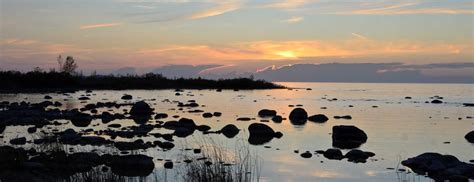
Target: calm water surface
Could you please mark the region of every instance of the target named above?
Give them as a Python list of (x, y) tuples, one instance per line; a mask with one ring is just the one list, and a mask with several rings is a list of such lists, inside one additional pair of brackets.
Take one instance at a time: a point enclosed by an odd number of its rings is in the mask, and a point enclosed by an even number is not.
[[(462, 103), (467, 102), (474, 103), (474, 85), (452, 84), (377, 84), (355, 83), (279, 83), (286, 86), (296, 88), (309, 88), (313, 90), (293, 89), (238, 91), (224, 90), (220, 93), (213, 90), (186, 90), (182, 96), (175, 96), (174, 90), (166, 90), (146, 91), (142, 90), (122, 91), (95, 91), (88, 103), (109, 101), (126, 102), (119, 98), (126, 93), (134, 96), (134, 101), (145, 100), (155, 108), (155, 112), (161, 112), (193, 119), (198, 124), (206, 124), (217, 130), (230, 123), (243, 130), (235, 138), (229, 139), (222, 135), (204, 135), (200, 132), (195, 132), (191, 137), (175, 139), (176, 147), (170, 151), (165, 152), (152, 148), (136, 152), (159, 158), (175, 160), (180, 155), (181, 149), (198, 146), (201, 140), (211, 140), (222, 147), (233, 151), (236, 143), (248, 140), (247, 126), (254, 122), (261, 122), (256, 113), (261, 109), (273, 109), (286, 118), (293, 108), (288, 106), (300, 104), (310, 114), (324, 114), (330, 118), (328, 122), (321, 124), (309, 122), (302, 126), (294, 126), (287, 119), (281, 123), (265, 122), (272, 128), (283, 133), (283, 137), (258, 146), (252, 145), (248, 147), (262, 160), (260, 177), (260, 181), (432, 181), (427, 178), (386, 168), (397, 168), (400, 161), (427, 152), (434, 152), (453, 155), (463, 161), (474, 160), (474, 145), (469, 143), (464, 139), (464, 135), (474, 129), (474, 119), (467, 119), (466, 116), (474, 116), (473, 108), (463, 107)], [(306, 151), (325, 150), (332, 147), (330, 134), (334, 125), (354, 125), (366, 132), (369, 140), (359, 149), (373, 152), (377, 155), (364, 163), (355, 164), (344, 160), (329, 160), (319, 155), (305, 160), (293, 150)], [(205, 107), (197, 108), (209, 112), (223, 112), (222, 117), (203, 118), (200, 113), (195, 114), (184, 111), (170, 109), (177, 108), (175, 103), (161, 102), (166, 99), (184, 102), (194, 100)], [(39, 102), (43, 101), (44, 94), (0, 94), (0, 101), (20, 101)], [(155, 173), (146, 179), (176, 181), (176, 174), (171, 170), (164, 170), (162, 162), (157, 160)], [(68, 96), (49, 94), (57, 101), (64, 103), (64, 108), (77, 108), (86, 104), (74, 99), (63, 101)], [(9, 127), (5, 132), (4, 142), (21, 135), (27, 130), (20, 127)], [(424, 102), (436, 95), (444, 97), (444, 104), (430, 104)], [(132, 120), (116, 120), (110, 123), (119, 123), (123, 126), (136, 125)], [(352, 115), (352, 120), (332, 119), (337, 115)], [(103, 129), (107, 127), (94, 120), (94, 129)], [(256, 118), (251, 121), (235, 121), (239, 117)], [(77, 98), (86, 93), (83, 91), (72, 94), (72, 98)], [(77, 146), (78, 150), (92, 150), (93, 147), (83, 147)], [(167, 133), (167, 129), (161, 128), (153, 132)], [(143, 137), (144, 141), (153, 140), (153, 137)], [(59, 128), (63, 130), (75, 126), (70, 125)], [(328, 101), (333, 98), (337, 98), (337, 101)], [(30, 140), (36, 136), (28, 136)], [(117, 140), (131, 140), (118, 138)], [(412, 97), (409, 101), (406, 96)], [(165, 121), (173, 119), (168, 117)]]

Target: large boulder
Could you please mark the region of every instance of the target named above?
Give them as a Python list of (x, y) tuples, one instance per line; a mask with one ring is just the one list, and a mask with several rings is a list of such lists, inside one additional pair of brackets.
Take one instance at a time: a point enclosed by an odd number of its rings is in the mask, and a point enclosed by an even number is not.
[(292, 110), (289, 116), (290, 122), (295, 125), (302, 125), (306, 123), (308, 116), (307, 112), (302, 108), (296, 108)]
[(258, 116), (263, 117), (272, 117), (277, 115), (277, 111), (273, 110), (265, 109), (263, 109), (258, 112)]
[(139, 102), (134, 103), (130, 111), (130, 114), (133, 116), (149, 116), (153, 113), (153, 109), (147, 103), (143, 101), (139, 101)]
[(362, 130), (354, 126), (351, 126), (341, 125), (339, 126), (334, 126), (332, 130), (332, 145), (335, 147), (343, 149), (348, 149), (357, 148), (361, 145), (367, 141), (367, 137), (366, 133)]
[(282, 136), (281, 132), (276, 132), (270, 127), (264, 124), (260, 123), (254, 123), (250, 125), (249, 125), (248, 129), (250, 135), (248, 140), (250, 144), (255, 145), (261, 145), (266, 143), (272, 140), (274, 137), (279, 138)]
[(472, 131), (468, 133), (465, 135), (465, 138), (468, 142), (473, 143), (474, 143), (474, 131)]
[(427, 174), (430, 177), (437, 181), (443, 181), (453, 179), (470, 178), (474, 178), (474, 164), (470, 164), (463, 162), (459, 161), (456, 157), (449, 155), (444, 155), (436, 153), (424, 153), (415, 157), (402, 161), (402, 165), (406, 166), (412, 169), (415, 173), (423, 175)]

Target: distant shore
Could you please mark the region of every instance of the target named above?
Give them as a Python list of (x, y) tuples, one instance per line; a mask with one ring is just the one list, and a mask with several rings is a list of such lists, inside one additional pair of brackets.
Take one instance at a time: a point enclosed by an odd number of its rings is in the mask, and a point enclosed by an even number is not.
[(0, 93), (26, 93), (49, 92), (70, 92), (78, 90), (130, 90), (141, 89), (145, 90), (174, 89), (224, 89), (243, 90), (266, 89), (282, 89), (287, 87), (263, 80), (255, 80), (251, 78), (245, 78), (225, 79), (213, 80), (198, 78), (186, 78), (170, 79), (158, 74), (131, 75), (125, 76), (101, 75), (93, 75), (89, 76), (75, 75), (58, 72), (31, 72), (23, 73), (15, 71), (0, 71)]

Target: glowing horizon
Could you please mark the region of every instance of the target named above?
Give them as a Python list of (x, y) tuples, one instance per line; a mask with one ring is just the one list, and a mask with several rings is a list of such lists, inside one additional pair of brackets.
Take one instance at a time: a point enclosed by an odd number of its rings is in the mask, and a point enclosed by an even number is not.
[[(244, 64), (249, 62), (284, 61), (321, 63), (320, 58), (328, 59), (335, 58), (333, 62), (342, 61), (336, 58), (349, 58), (354, 57), (360, 59), (378, 57), (367, 62), (381, 63), (390, 62), (399, 62), (410, 64), (472, 62), (474, 53), (473, 42), (474, 38), (472, 25), (474, 10), (474, 2), (470, 0), (458, 0), (446, 2), (435, 2), (427, 0), (413, 1), (402, 1), (386, 0), (374, 2), (366, 0), (350, 2), (335, 0), (331, 1), (297, 0), (240, 1), (234, 0), (215, 1), (185, 0), (110, 0), (96, 1), (90, 0), (70, 1), (48, 0), (3, 0), (0, 5), (1, 10), (0, 65), (3, 69), (13, 69), (26, 70), (36, 67), (54, 67), (55, 57), (60, 54), (75, 56), (83, 69), (102, 68), (117, 68), (130, 66), (141, 67), (152, 67), (171, 64), (214, 64), (225, 65)], [(431, 58), (422, 62), (416, 62), (414, 58), (424, 56)]]

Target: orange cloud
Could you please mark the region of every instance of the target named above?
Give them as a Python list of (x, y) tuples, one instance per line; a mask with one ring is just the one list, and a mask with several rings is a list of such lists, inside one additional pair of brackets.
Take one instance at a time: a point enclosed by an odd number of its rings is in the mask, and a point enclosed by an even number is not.
[(103, 24), (98, 24), (86, 25), (80, 26), (80, 28), (81, 30), (86, 29), (90, 29), (101, 28), (110, 27), (119, 26), (123, 24), (121, 23), (105, 23)]
[(304, 20), (304, 17), (300, 16), (294, 16), (296, 17), (292, 17), (286, 20), (284, 20), (285, 22), (290, 23), (296, 23), (300, 22)]

